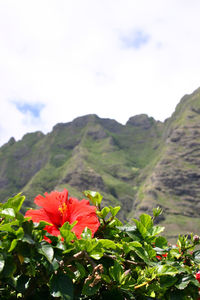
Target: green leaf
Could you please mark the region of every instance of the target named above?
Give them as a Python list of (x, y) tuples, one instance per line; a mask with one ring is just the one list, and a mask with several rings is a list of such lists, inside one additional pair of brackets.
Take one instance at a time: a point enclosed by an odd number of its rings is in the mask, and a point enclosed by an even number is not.
[(17, 238), (18, 239), (19, 239), (23, 238), (24, 234), (23, 228), (21, 226), (16, 232), (15, 234)]
[(71, 241), (76, 239), (76, 238), (75, 234), (71, 231), (74, 226), (76, 225), (77, 221), (73, 222), (71, 225), (69, 222), (65, 222), (61, 228), (60, 229), (61, 236), (63, 237), (66, 243), (72, 242)]
[(117, 214), (121, 208), (120, 206), (117, 206), (113, 208), (112, 206), (109, 206), (111, 214), (113, 217), (117, 215)]
[(2, 277), (6, 277), (7, 278), (11, 277), (16, 270), (16, 266), (14, 260), (14, 258), (10, 256), (8, 256), (5, 262), (5, 265), (2, 272)]
[(61, 230), (70, 230), (76, 225), (78, 221), (74, 221), (74, 222), (70, 224), (69, 222), (65, 222), (60, 229)]
[(16, 218), (19, 222), (20, 226), (24, 221), (25, 219), (24, 215), (19, 212), (16, 212)]
[(136, 226), (117, 226), (117, 230), (118, 229), (123, 232), (135, 232), (137, 228)]
[(162, 210), (160, 207), (156, 207), (158, 208), (153, 208), (153, 216), (156, 217), (157, 217), (162, 214), (163, 211)]
[(7, 208), (3, 209), (0, 213), (1, 216), (9, 217), (13, 219), (14, 218), (16, 217), (15, 212), (13, 208)]
[(149, 245), (143, 246), (139, 242), (135, 241), (134, 242), (130, 242), (129, 245), (130, 245), (130, 249), (136, 253), (145, 263), (149, 264), (150, 262), (150, 258), (151, 258), (157, 254), (155, 253), (154, 249), (152, 253), (152, 248), (148, 248)]
[(110, 277), (109, 276), (105, 274), (101, 274), (101, 278), (107, 283), (109, 284), (111, 281)]
[(131, 226), (127, 225), (125, 226), (117, 226), (117, 229), (121, 230), (122, 232), (126, 232), (129, 237), (134, 241), (140, 241), (141, 237), (139, 232), (136, 226)]
[(25, 199), (25, 196), (21, 196), (21, 193), (18, 194), (12, 198), (9, 198), (5, 204), (3, 205), (3, 209), (6, 208), (14, 208), (12, 209), (16, 212), (15, 213), (19, 211)]
[(105, 218), (108, 214), (110, 212), (110, 208), (109, 207), (105, 207), (101, 210), (100, 215), (104, 220)]
[(54, 297), (61, 297), (61, 299), (66, 300), (70, 300), (74, 299), (73, 294), (73, 284), (71, 280), (66, 274), (59, 273), (53, 275), (50, 281), (50, 287), (51, 295)]
[(75, 249), (74, 245), (70, 244), (68, 244), (67, 247), (68, 248), (64, 250), (63, 253), (64, 254), (68, 253), (74, 250)]
[(9, 252), (13, 251), (17, 244), (18, 240), (17, 239), (13, 239), (15, 240), (12, 240), (10, 247), (8, 251)]
[(168, 242), (167, 242), (166, 238), (165, 238), (161, 236), (160, 236), (156, 238), (155, 242), (155, 246), (160, 248), (164, 248), (168, 246)]
[(138, 230), (143, 238), (145, 239), (145, 238), (148, 234), (147, 230), (143, 224), (139, 221), (137, 219), (133, 219), (133, 220), (135, 223)]
[(96, 260), (97, 260), (101, 259), (104, 253), (101, 251), (93, 251), (90, 253), (90, 257), (91, 257)]
[(113, 227), (122, 226), (122, 222), (117, 218), (115, 216), (114, 219), (108, 223), (109, 228), (110, 227)]
[(91, 239), (92, 235), (92, 233), (90, 229), (86, 227), (85, 227), (81, 235), (82, 239), (87, 239), (85, 240), (90, 239)]
[(114, 262), (114, 266), (111, 266), (109, 269), (109, 273), (111, 277), (112, 277), (114, 281), (119, 282), (120, 282), (120, 279), (123, 272), (123, 269), (121, 265), (116, 261)]
[(174, 285), (175, 283), (176, 281), (177, 283), (177, 277), (173, 277), (169, 275), (164, 275), (160, 277), (160, 282), (161, 288), (168, 288)]
[(32, 220), (28, 221), (28, 219), (27, 221), (25, 217), (25, 220), (22, 225), (22, 227), (24, 231), (24, 233), (31, 235), (32, 235), (33, 227), (34, 227), (33, 224)]
[(85, 249), (91, 257), (97, 260), (101, 258), (103, 256), (104, 252), (104, 248), (103, 248), (101, 243), (96, 239), (93, 239), (89, 240), (83, 240), (81, 241), (85, 243), (83, 245)]
[(136, 247), (139, 248), (137, 247), (142, 247), (142, 244), (141, 243), (137, 241), (132, 241), (134, 242), (130, 242), (129, 245), (129, 246), (134, 248)]
[(153, 222), (151, 216), (146, 214), (142, 214), (141, 216), (140, 214), (140, 220), (143, 225), (146, 229), (149, 229), (153, 227)]
[(45, 229), (43, 228), (47, 225), (52, 225), (52, 224), (45, 221), (40, 221), (39, 223), (35, 222), (33, 224), (35, 229), (41, 230), (39, 229)]
[(188, 275), (190, 276), (186, 276), (180, 279), (176, 285), (175, 284), (176, 288), (177, 288), (181, 290), (185, 289), (188, 285), (192, 279), (194, 279), (193, 275)]
[(54, 251), (51, 245), (50, 244), (43, 241), (43, 243), (42, 241), (38, 250), (38, 252), (46, 257), (49, 262), (52, 262), (54, 255)]
[(157, 235), (162, 232), (164, 231), (165, 227), (157, 226), (153, 226), (151, 230), (150, 229), (150, 234), (153, 236)]
[(103, 196), (99, 193), (95, 191), (93, 191), (87, 190), (83, 192), (84, 195), (88, 198), (89, 198), (93, 205), (98, 206), (100, 205), (103, 198)]
[(100, 239), (99, 242), (101, 243), (102, 247), (107, 249), (111, 249), (115, 250), (117, 246), (116, 243), (111, 240), (105, 239)]
[(173, 276), (178, 273), (178, 271), (175, 267), (168, 265), (161, 265), (157, 267), (157, 274), (158, 276), (169, 275)]
[(193, 258), (195, 262), (195, 263), (200, 264), (200, 250), (196, 250), (198, 251), (194, 251), (193, 254)]
[(140, 217), (140, 221), (135, 219), (132, 220), (135, 222), (135, 223), (138, 230), (144, 239), (148, 237), (150, 237), (151, 238), (160, 233), (164, 230), (164, 227), (157, 226), (153, 226), (153, 222), (151, 216), (146, 214), (142, 214)]
[(5, 264), (5, 261), (2, 254), (0, 254), (0, 273), (3, 269)]
[(178, 260), (181, 256), (181, 254), (178, 248), (173, 248), (175, 249), (171, 249), (169, 252), (169, 254), (173, 257), (177, 258)]
[(87, 272), (86, 271), (83, 265), (77, 262), (75, 262), (75, 264), (77, 268), (77, 270), (78, 270), (80, 274), (80, 278), (84, 278), (85, 277)]
[(60, 265), (57, 259), (54, 257), (52, 262), (51, 265), (52, 266), (54, 271), (57, 270), (60, 266)]
[(156, 252), (152, 247), (151, 245), (147, 244), (144, 245), (145, 250), (147, 253), (149, 258), (151, 259), (156, 256)]
[(12, 222), (1, 225), (0, 226), (0, 231), (5, 231), (10, 232), (15, 234), (15, 230), (11, 227), (14, 225), (18, 225), (18, 221), (16, 220), (14, 221), (12, 221)]
[(22, 241), (32, 245), (36, 244), (35, 243), (35, 242), (30, 235), (26, 234), (25, 233), (22, 239)]

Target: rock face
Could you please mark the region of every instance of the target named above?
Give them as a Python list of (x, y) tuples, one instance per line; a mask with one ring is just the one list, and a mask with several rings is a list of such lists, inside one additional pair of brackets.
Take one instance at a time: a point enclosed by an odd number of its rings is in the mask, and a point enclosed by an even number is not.
[(146, 114), (140, 114), (142, 115), (137, 115), (133, 117), (129, 118), (128, 123), (127, 121), (127, 125), (130, 125), (138, 127), (145, 129), (149, 129), (150, 128), (155, 124), (155, 120), (153, 118), (149, 118)]
[(150, 175), (145, 181), (143, 185), (143, 199), (138, 198), (135, 202), (134, 207), (140, 211), (149, 210), (157, 203), (164, 208), (164, 212), (165, 222), (169, 231), (190, 233), (192, 231), (200, 231), (200, 142), (200, 90), (196, 90), (190, 97), (184, 97), (177, 107), (175, 112), (165, 125), (165, 130), (163, 134), (164, 139), (160, 151), (160, 157), (155, 164)]
[(27, 197), (26, 206), (33, 206), (33, 199), (39, 193), (49, 192), (54, 189), (68, 188), (72, 195), (81, 198), (83, 190), (88, 189), (100, 191), (104, 197), (104, 204), (122, 205), (120, 218), (127, 220), (142, 212), (151, 212), (152, 208), (159, 205), (163, 208), (164, 214), (160, 220), (166, 227), (170, 236), (181, 233), (199, 232), (200, 226), (200, 97), (200, 88), (191, 95), (184, 96), (177, 107), (173, 115), (163, 123), (158, 122), (144, 114), (131, 117), (125, 126), (113, 120), (100, 118), (96, 115), (89, 115), (80, 117), (69, 123), (61, 123), (56, 125), (51, 133), (45, 135), (40, 132), (26, 134), (21, 141), (16, 141), (12, 137), (6, 145), (0, 147), (0, 200), (4, 201), (9, 196), (22, 191)]

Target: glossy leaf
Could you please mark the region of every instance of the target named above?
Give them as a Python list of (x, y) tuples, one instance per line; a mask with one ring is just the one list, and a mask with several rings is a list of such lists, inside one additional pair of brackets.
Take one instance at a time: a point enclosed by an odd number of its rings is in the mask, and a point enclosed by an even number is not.
[(38, 248), (38, 252), (46, 257), (49, 262), (52, 262), (54, 255), (54, 251), (51, 245), (45, 242), (42, 242), (40, 245), (39, 250)]
[(8, 251), (9, 252), (13, 251), (14, 249), (17, 245), (18, 240), (17, 239), (13, 239), (15, 240), (12, 240), (10, 247)]
[(116, 206), (116, 207), (109, 206), (110, 211), (112, 216), (115, 217), (121, 208), (120, 206)]
[(0, 254), (0, 273), (3, 269), (5, 264), (5, 259), (4, 261), (3, 255)]
[(16, 214), (15, 216), (15, 212), (13, 208), (7, 208), (3, 209), (0, 213), (1, 217), (2, 216), (8, 217), (13, 219), (14, 217), (15, 219)]
[(100, 205), (103, 198), (103, 197), (99, 192), (87, 190), (83, 192), (86, 197), (90, 199), (91, 203), (96, 206), (99, 206)]
[(108, 214), (110, 212), (110, 208), (109, 207), (105, 207), (101, 210), (100, 215), (104, 220), (105, 218)]
[(19, 211), (25, 199), (25, 196), (21, 196), (21, 193), (18, 194), (12, 198), (9, 198), (5, 204), (3, 205), (3, 209), (10, 208), (12, 208), (15, 212), (15, 213)]
[(61, 297), (61, 299), (66, 300), (71, 300), (74, 298), (73, 295), (73, 285), (71, 279), (65, 274), (59, 273), (53, 275), (50, 281), (50, 287), (51, 295), (54, 297)]

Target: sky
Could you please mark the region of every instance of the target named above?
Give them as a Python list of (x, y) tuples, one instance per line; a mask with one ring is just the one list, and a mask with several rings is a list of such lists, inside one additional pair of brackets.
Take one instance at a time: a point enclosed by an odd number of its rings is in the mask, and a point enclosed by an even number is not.
[(55, 124), (62, 122), (71, 122), (74, 118), (88, 114), (96, 113), (99, 117), (115, 119), (124, 125), (131, 116), (143, 113), (162, 121), (171, 116), (176, 106), (184, 95), (191, 93), (200, 86), (200, 0), (64, 0), (0, 0), (0, 145), (4, 144), (12, 137), (19, 141), (25, 133), (39, 130), (45, 133), (50, 132)]

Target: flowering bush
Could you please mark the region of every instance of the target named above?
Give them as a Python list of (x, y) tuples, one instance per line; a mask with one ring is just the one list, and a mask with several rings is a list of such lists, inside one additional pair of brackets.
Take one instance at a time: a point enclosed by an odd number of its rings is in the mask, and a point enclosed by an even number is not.
[(98, 192), (85, 191), (85, 195), (90, 201), (84, 199), (80, 201), (74, 198), (68, 198), (68, 193), (65, 189), (63, 192), (57, 192), (45, 193), (44, 197), (40, 195), (36, 197), (35, 202), (41, 209), (27, 211), (25, 217), (19, 212), (25, 197), (19, 194), (0, 205), (0, 299), (62, 299), (66, 300), (75, 299), (122, 299), (167, 299), (198, 299), (199, 295), (200, 281), (199, 267), (200, 263), (200, 251), (194, 248), (200, 244), (199, 236), (179, 236), (176, 246), (170, 245), (165, 237), (161, 235), (164, 228), (154, 224), (154, 220), (162, 211), (158, 208), (153, 210), (153, 217), (144, 213), (137, 219), (133, 219), (134, 225), (122, 224), (116, 216), (121, 207), (101, 207), (102, 196)]

